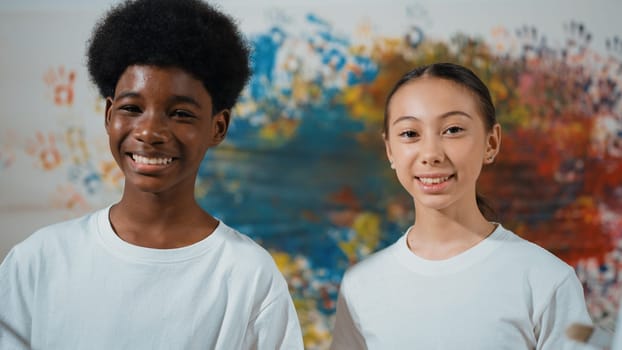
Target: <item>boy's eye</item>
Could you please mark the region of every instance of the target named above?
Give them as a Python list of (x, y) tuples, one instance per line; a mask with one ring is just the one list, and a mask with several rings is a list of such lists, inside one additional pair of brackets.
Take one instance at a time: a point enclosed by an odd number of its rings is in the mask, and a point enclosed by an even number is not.
[(408, 130), (400, 133), (399, 136), (407, 138), (413, 138), (418, 136), (418, 133), (414, 131), (410, 130)]
[(193, 114), (187, 111), (183, 110), (174, 110), (172, 114), (173, 116), (183, 118), (193, 118), (194, 116)]
[(132, 113), (140, 113), (140, 108), (134, 105), (124, 105), (119, 108), (120, 110)]
[(461, 132), (465, 130), (464, 129), (460, 127), (456, 126), (454, 126), (447, 128), (445, 131), (446, 134), (456, 134)]

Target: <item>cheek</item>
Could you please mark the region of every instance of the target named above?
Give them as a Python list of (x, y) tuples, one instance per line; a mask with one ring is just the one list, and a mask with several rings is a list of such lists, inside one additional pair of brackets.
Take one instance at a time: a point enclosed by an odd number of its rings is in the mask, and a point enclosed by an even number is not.
[(393, 157), (395, 169), (394, 170), (396, 177), (403, 187), (407, 188), (411, 186), (413, 178), (412, 167), (413, 169), (413, 162), (415, 158), (412, 149), (402, 147), (394, 150)]
[(396, 171), (396, 175), (398, 180), (402, 185), (402, 186), (406, 188), (410, 187), (411, 184), (413, 180), (413, 177), (409, 170), (402, 167), (403, 168), (397, 168)]
[(188, 154), (196, 154), (196, 157), (202, 158), (209, 147), (209, 143), (208, 136), (198, 130), (191, 128), (180, 128), (173, 131), (174, 136), (173, 138), (179, 142), (178, 146), (184, 148)]
[(390, 143), (392, 158), (396, 166), (401, 164), (402, 166), (411, 161), (413, 157), (416, 152), (416, 148), (412, 145), (408, 145), (399, 143)]
[(484, 145), (477, 143), (478, 144), (473, 143), (469, 144), (465, 144), (460, 147), (455, 147), (448, 151), (448, 156), (456, 168), (461, 170), (472, 175), (469, 176), (479, 177), (478, 176), (483, 166), (485, 153)]
[(110, 148), (113, 154), (116, 158), (116, 154), (121, 150), (122, 145), (128, 138), (131, 133), (132, 127), (131, 123), (124, 122), (118, 118), (112, 118), (108, 124), (106, 128)]
[(206, 134), (203, 133), (199, 130), (192, 128), (188, 128), (182, 127), (174, 130), (173, 132), (178, 140), (183, 140), (184, 143), (194, 145), (198, 148), (207, 143), (208, 138)]
[(131, 127), (130, 123), (129, 123), (121, 118), (112, 118), (108, 124), (107, 129), (109, 135), (114, 136), (118, 136), (127, 132)]

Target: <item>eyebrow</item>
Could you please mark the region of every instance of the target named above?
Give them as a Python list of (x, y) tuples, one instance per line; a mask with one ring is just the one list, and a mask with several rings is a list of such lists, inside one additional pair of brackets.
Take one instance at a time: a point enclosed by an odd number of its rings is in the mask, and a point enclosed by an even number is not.
[(201, 108), (201, 106), (199, 102), (195, 99), (189, 96), (181, 95), (174, 95), (171, 100), (174, 102), (179, 103), (188, 103), (194, 105), (199, 108)]
[(140, 97), (140, 94), (139, 94), (135, 92), (129, 91), (127, 92), (123, 92), (118, 95), (114, 97), (115, 100), (124, 98), (129, 97)]
[[(453, 115), (462, 115), (467, 117), (471, 119), (473, 119), (473, 117), (467, 113), (459, 110), (453, 110), (455, 111), (450, 111), (443, 113), (437, 117), (443, 119)], [(412, 119), (419, 120), (419, 118), (415, 116), (407, 115), (398, 118), (394, 121), (393, 121), (392, 125), (394, 125), (401, 121), (406, 120)]]
[[(201, 106), (199, 102), (195, 99), (191, 97), (183, 95), (174, 95), (170, 100), (175, 103), (188, 103), (196, 106), (200, 108), (201, 108)], [(129, 92), (124, 92), (115, 97), (115, 99), (130, 98), (138, 98), (142, 96), (138, 93), (131, 91), (127, 91)]]

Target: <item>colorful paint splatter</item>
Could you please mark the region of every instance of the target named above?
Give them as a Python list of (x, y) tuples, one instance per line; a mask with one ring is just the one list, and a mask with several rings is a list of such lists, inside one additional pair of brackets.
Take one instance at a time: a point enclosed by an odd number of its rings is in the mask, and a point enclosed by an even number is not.
[[(236, 108), (227, 142), (207, 154), (197, 185), (197, 195), (202, 207), (249, 235), (269, 249), (288, 281), (303, 327), (307, 349), (324, 349), (329, 344), (338, 287), (345, 268), (393, 242), (413, 220), (411, 199), (401, 189), (387, 163), (380, 134), (385, 94), (400, 75), (416, 66), (437, 61), (451, 61), (472, 67), (492, 90), (504, 132), (503, 149), (495, 164), (483, 174), (479, 190), (493, 202), (502, 223), (522, 236), (541, 245), (574, 266), (585, 285), (590, 312), (605, 327), (612, 328), (621, 294), (622, 252), (622, 38), (594, 38), (580, 22), (563, 23), (568, 38), (559, 48), (547, 44), (545, 35), (533, 27), (492, 29), (491, 42), (457, 33), (448, 41), (431, 40), (420, 27), (412, 26), (400, 37), (378, 37), (366, 26), (356, 41), (338, 34), (329, 22), (309, 13), (302, 33), (277, 25), (265, 32), (252, 34), (254, 76)], [(110, 158), (91, 151), (82, 128), (69, 127), (57, 133), (35, 133), (28, 142), (28, 152), (36, 166), (51, 171), (66, 169), (69, 184), (60, 187), (54, 201), (58, 207), (86, 209), (89, 205), (88, 199), (121, 186), (121, 175)], [(74, 100), (73, 84), (76, 72), (59, 67), (44, 73), (44, 83), (50, 86), (50, 98), (58, 108), (70, 108)], [(12, 150), (4, 146), (0, 155), (1, 167), (9, 167), (14, 159)], [(608, 54), (596, 53), (590, 46), (594, 40), (607, 40)]]

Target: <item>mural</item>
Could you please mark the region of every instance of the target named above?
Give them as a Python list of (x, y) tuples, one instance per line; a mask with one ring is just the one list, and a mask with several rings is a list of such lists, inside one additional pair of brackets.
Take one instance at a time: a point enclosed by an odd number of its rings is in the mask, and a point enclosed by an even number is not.
[[(388, 166), (380, 136), (385, 95), (400, 75), (416, 66), (437, 61), (451, 61), (472, 67), (491, 89), (504, 135), (501, 153), (495, 164), (484, 171), (479, 190), (492, 201), (500, 221), (518, 234), (543, 246), (575, 267), (584, 285), (590, 311), (596, 322), (613, 330), (622, 289), (622, 38), (612, 33), (610, 37), (595, 37), (581, 21), (560, 22), (565, 38), (555, 45), (535, 26), (493, 27), (485, 38), (457, 32), (447, 40), (430, 37), (416, 20), (399, 35), (379, 35), (365, 20), (352, 35), (344, 35), (322, 16), (310, 12), (294, 26), (275, 17), (269, 29), (248, 34), (253, 46), (253, 77), (236, 107), (227, 141), (208, 153), (200, 171), (196, 195), (202, 207), (268, 248), (287, 279), (303, 327), (306, 349), (327, 349), (340, 279), (347, 267), (395, 241), (413, 221), (412, 203)], [(54, 127), (2, 131), (0, 141), (0, 175), (18, 166), (58, 179), (56, 190), (47, 198), (51, 206), (81, 213), (98, 208), (101, 199), (121, 192), (122, 176), (108, 152), (101, 119), (103, 104), (92, 88), (79, 91), (76, 82), (88, 80), (75, 66), (57, 63), (40, 72), (39, 80)], [(605, 42), (605, 52), (592, 49), (595, 42)]]

